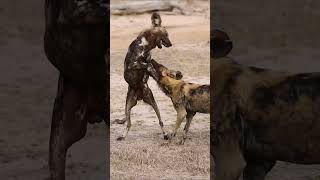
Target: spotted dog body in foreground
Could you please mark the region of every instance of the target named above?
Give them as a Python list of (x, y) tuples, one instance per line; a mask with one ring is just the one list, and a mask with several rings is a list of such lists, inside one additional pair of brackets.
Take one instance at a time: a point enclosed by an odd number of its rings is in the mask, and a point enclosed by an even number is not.
[(212, 88), (211, 125), (217, 126), (211, 131), (212, 151), (215, 162), (215, 169), (216, 179), (221, 180), (237, 180), (243, 172), (244, 180), (263, 180), (267, 174), (275, 164), (277, 160), (302, 164), (320, 164), (320, 73), (305, 73), (299, 74), (278, 72), (259, 68), (249, 67), (241, 65), (226, 57), (215, 59), (212, 63), (211, 80), (214, 84)]
[(192, 119), (197, 112), (202, 113), (209, 113), (210, 109), (210, 85), (205, 85), (189, 83), (185, 81), (181, 80), (182, 76), (181, 72), (177, 71), (173, 71), (158, 63), (152, 59), (151, 62), (154, 68), (157, 73), (159, 78), (157, 82), (160, 88), (166, 95), (170, 97), (173, 103), (174, 107), (177, 112), (177, 116), (176, 125), (172, 134), (171, 133), (171, 138), (175, 136), (184, 118), (186, 118), (187, 122), (185, 126), (184, 131), (183, 139), (181, 141), (182, 145), (185, 141)]

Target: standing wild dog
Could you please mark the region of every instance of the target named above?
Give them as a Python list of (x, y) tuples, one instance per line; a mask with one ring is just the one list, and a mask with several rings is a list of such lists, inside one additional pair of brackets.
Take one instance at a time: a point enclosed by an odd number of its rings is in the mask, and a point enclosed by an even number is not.
[(183, 138), (180, 143), (183, 144), (185, 141), (192, 119), (197, 112), (202, 113), (210, 113), (210, 85), (203, 85), (190, 83), (180, 80), (182, 76), (181, 72), (177, 71), (173, 71), (158, 63), (152, 59), (151, 62), (158, 76), (157, 82), (160, 88), (166, 95), (170, 97), (173, 103), (174, 107), (177, 112), (177, 118), (175, 127), (173, 132), (169, 138), (173, 138), (176, 134), (176, 133), (185, 117), (187, 121), (184, 130)]
[(124, 135), (118, 138), (118, 140), (122, 140), (126, 138), (131, 126), (131, 122), (130, 115), (132, 107), (136, 105), (138, 100), (142, 100), (146, 103), (152, 106), (155, 111), (158, 118), (161, 129), (165, 139), (168, 138), (163, 128), (163, 123), (161, 119), (160, 113), (155, 100), (152, 92), (147, 83), (150, 74), (153, 78), (157, 79), (156, 75), (153, 71), (150, 63), (151, 57), (150, 51), (156, 47), (161, 48), (163, 44), (166, 48), (172, 46), (172, 45), (165, 27), (161, 26), (162, 21), (160, 15), (157, 13), (153, 13), (151, 18), (152, 22), (152, 27), (140, 33), (138, 37), (130, 44), (125, 60), (124, 65), (124, 77), (129, 86), (127, 94), (125, 110), (125, 118), (121, 123), (127, 122), (127, 126), (126, 131)]

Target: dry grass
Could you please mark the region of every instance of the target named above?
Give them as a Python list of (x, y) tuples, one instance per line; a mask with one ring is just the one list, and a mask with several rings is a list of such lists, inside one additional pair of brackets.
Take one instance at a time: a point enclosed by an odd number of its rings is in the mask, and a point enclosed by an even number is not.
[[(158, 179), (165, 178), (177, 178), (186, 179), (190, 178), (195, 179), (208, 179), (208, 176), (210, 169), (208, 165), (210, 161), (208, 152), (209, 150), (209, 145), (205, 148), (194, 148), (199, 145), (203, 146), (201, 142), (197, 139), (202, 137), (201, 141), (205, 141), (209, 142), (208, 136), (200, 135), (200, 137), (194, 137), (194, 140), (189, 139), (187, 143), (184, 146), (178, 145), (175, 142), (169, 143), (159, 139), (139, 140), (140, 142), (132, 141), (128, 143), (119, 143), (113, 146), (114, 147), (111, 154), (112, 168), (111, 170), (113, 178), (118, 179), (125, 177), (129, 179), (138, 177)], [(139, 143), (143, 142), (143, 144)]]

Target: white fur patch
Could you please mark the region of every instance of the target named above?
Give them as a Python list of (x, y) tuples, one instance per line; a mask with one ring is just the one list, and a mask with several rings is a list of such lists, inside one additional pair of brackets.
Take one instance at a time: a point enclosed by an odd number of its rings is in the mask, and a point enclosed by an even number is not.
[(142, 37), (141, 40), (141, 44), (140, 42), (139, 46), (147, 46), (149, 44), (145, 37)]
[(159, 19), (155, 19), (155, 24), (158, 25), (159, 25), (160, 21)]
[(138, 56), (139, 57), (144, 57), (144, 51), (143, 51), (139, 53)]

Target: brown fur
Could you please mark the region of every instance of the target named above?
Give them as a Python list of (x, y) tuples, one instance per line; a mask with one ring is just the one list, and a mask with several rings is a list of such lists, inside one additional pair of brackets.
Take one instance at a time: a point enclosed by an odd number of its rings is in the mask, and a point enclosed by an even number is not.
[(205, 85), (195, 84), (186, 82), (180, 79), (182, 76), (180, 72), (174, 71), (168, 69), (164, 66), (158, 63), (154, 60), (151, 60), (152, 64), (158, 74), (159, 78), (157, 82), (160, 88), (166, 95), (170, 97), (177, 112), (177, 116), (176, 125), (171, 137), (174, 137), (182, 122), (186, 117), (187, 121), (184, 130), (184, 135), (181, 144), (183, 144), (186, 138), (187, 133), (189, 129), (193, 117), (197, 112), (204, 113), (209, 113), (210, 109), (210, 85)]
[(212, 91), (212, 111), (211, 116), (212, 120), (211, 125), (217, 127), (211, 127), (213, 130), (212, 137), (212, 147), (216, 165), (215, 172), (218, 180), (237, 180), (243, 171), (245, 180), (258, 180), (263, 179), (272, 168), (277, 160), (303, 164), (320, 164), (320, 137), (319, 133), (320, 129), (320, 73), (310, 73), (298, 74), (277, 72), (258, 68), (242, 66), (234, 62), (228, 58), (220, 58), (212, 63), (211, 79), (214, 84)]

